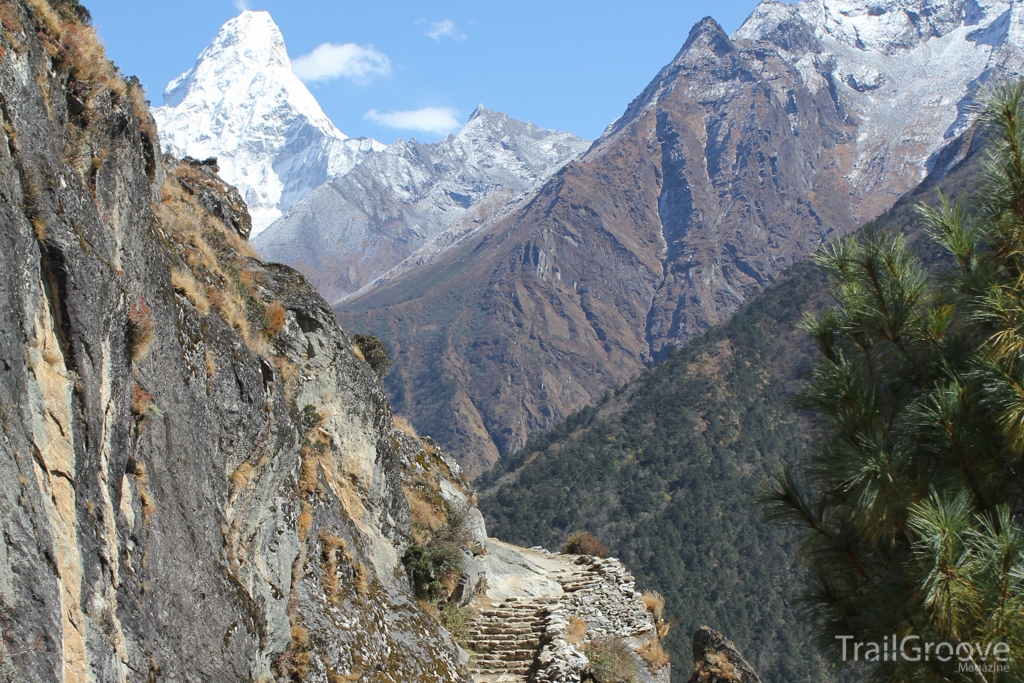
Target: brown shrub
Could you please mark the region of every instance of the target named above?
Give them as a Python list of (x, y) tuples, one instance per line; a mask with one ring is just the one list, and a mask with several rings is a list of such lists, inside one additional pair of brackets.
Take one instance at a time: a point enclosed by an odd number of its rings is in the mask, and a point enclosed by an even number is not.
[(659, 640), (651, 640), (646, 643), (638, 650), (638, 654), (646, 663), (649, 670), (653, 672), (658, 670), (670, 662), (670, 656), (664, 651)]
[(606, 545), (590, 533), (581, 531), (571, 534), (564, 545), (562, 552), (568, 554), (586, 555), (604, 558), (608, 553), (608, 549)]

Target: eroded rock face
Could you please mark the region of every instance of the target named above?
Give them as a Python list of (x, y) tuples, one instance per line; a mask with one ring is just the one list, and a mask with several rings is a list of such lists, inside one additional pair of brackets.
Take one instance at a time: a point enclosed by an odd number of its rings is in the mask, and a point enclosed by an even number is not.
[(152, 121), (141, 97), (107, 65), (92, 30), (42, 2), (3, 2), (0, 59), (0, 239), (0, 526), (0, 679), (24, 681), (286, 680), (464, 681), (456, 644), (412, 599), (398, 559), (408, 540), (409, 522), (389, 404), (372, 369), (357, 357), (326, 304), (296, 271), (247, 256), (245, 209), (208, 166), (161, 163)]
[(695, 669), (687, 683), (760, 683), (760, 679), (733, 644), (722, 635), (707, 627), (703, 627), (695, 633), (693, 640), (693, 654)]

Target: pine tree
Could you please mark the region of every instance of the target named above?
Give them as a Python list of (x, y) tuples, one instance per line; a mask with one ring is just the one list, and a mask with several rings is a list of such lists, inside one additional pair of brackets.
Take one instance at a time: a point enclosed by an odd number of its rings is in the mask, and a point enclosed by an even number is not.
[[(971, 203), (919, 208), (921, 219), (950, 257), (947, 266), (926, 270), (901, 235), (866, 233), (843, 238), (821, 249), (814, 261), (830, 275), (835, 305), (803, 323), (821, 355), (798, 404), (816, 418), (811, 456), (794, 471), (779, 471), (763, 501), (766, 517), (801, 529), (800, 557), (807, 571), (802, 597), (806, 614), (814, 621), (825, 653), (841, 660), (843, 636), (850, 647), (857, 642), (881, 644), (913, 635), (907, 646), (928, 643), (970, 643), (945, 662), (946, 650), (915, 663), (902, 656), (866, 665), (865, 672), (878, 681), (1017, 681), (1024, 666), (1024, 361), (1024, 83), (994, 86), (979, 117), (989, 144), (983, 188)], [(1010, 650), (1009, 671), (964, 672), (960, 664), (997, 664), (992, 648), (985, 662), (976, 647), (1002, 643)]]

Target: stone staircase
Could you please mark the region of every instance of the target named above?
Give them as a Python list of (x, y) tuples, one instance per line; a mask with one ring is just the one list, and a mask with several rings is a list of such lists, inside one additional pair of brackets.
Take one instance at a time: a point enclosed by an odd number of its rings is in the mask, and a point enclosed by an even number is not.
[(525, 683), (528, 679), (536, 656), (540, 649), (547, 616), (554, 601), (546, 600), (520, 600), (516, 598), (509, 598), (497, 605), (480, 607), (469, 627), (471, 635), (467, 643), (470, 654), (470, 672), (475, 683)]
[[(582, 647), (567, 643), (564, 637), (571, 617), (583, 619), (589, 637), (615, 636), (645, 639), (652, 636), (655, 626), (636, 590), (634, 579), (617, 559), (549, 553), (542, 548), (522, 549), (488, 538), (487, 551), (480, 559), (486, 570), (486, 588), (470, 603), (475, 615), (468, 624), (465, 646), (470, 656), (468, 667), (473, 683), (546, 683), (578, 681), (587, 662)], [(668, 682), (668, 671), (665, 667), (663, 676), (649, 679)]]

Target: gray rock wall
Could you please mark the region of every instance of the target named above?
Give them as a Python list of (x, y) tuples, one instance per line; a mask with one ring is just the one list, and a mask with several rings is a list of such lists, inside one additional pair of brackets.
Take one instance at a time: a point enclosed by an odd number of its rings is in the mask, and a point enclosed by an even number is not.
[[(355, 356), (327, 306), (295, 271), (234, 254), (232, 230), (249, 223), (227, 202), (205, 211), (180, 181), (185, 170), (162, 164), (147, 107), (108, 65), (90, 29), (75, 21), (76, 2), (62, 2), (60, 14), (43, 0), (0, 4), (0, 326), (0, 681), (221, 681), (462, 680), (455, 643), (412, 600), (398, 560), (409, 526), (388, 403), (372, 370)], [(205, 256), (181, 241), (182, 225), (191, 219), (193, 232), (214, 245)], [(284, 313), (274, 329), (253, 328), (273, 303)], [(232, 320), (230, 300), (244, 298), (242, 318)], [(197, 272), (198, 292), (178, 278)]]

